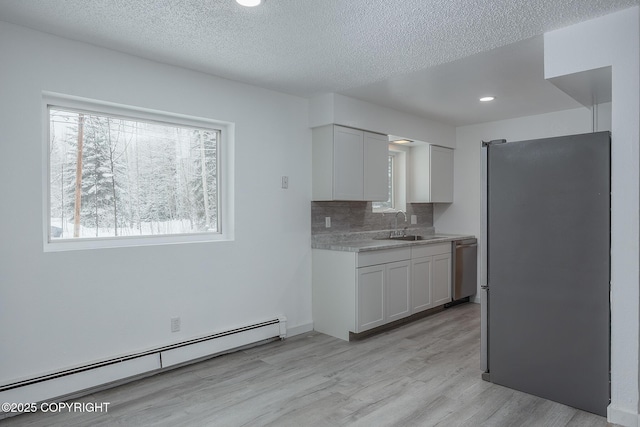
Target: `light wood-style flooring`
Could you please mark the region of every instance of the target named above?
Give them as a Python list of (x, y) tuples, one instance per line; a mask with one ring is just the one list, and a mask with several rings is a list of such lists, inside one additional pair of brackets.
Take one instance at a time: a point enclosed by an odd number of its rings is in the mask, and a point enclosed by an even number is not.
[(77, 399), (83, 402), (110, 402), (108, 413), (26, 414), (0, 421), (2, 426), (337, 426), (510, 426), (569, 426), (582, 427), (609, 426), (604, 418), (523, 393), (482, 381), (480, 377), (480, 306), (475, 304), (463, 304), (390, 331), (355, 342), (346, 342), (314, 332), (208, 360)]

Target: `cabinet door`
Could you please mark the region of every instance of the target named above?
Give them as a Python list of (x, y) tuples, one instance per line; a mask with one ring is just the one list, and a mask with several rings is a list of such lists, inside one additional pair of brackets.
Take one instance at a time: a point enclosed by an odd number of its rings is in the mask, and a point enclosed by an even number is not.
[(411, 263), (408, 261), (397, 262), (386, 264), (386, 284), (385, 288), (386, 292), (386, 322), (391, 322), (409, 316), (411, 313), (410, 301), (411, 283)]
[(363, 200), (364, 182), (364, 174), (363, 159), (364, 147), (363, 132), (348, 128), (338, 126), (334, 126), (333, 178), (333, 200)]
[(431, 151), (430, 156), (430, 202), (453, 202), (453, 150), (451, 149), (432, 145), (430, 148)]
[(357, 324), (356, 325), (356, 334), (381, 325), (385, 323), (384, 299), (385, 277), (385, 265), (374, 265), (376, 266), (365, 267), (357, 269), (357, 287), (356, 292), (357, 296), (356, 313)]
[(368, 132), (364, 132), (364, 201), (388, 201), (389, 195), (388, 156), (389, 158), (388, 144), (389, 144), (387, 136)]
[(411, 313), (416, 313), (432, 307), (431, 288), (432, 257), (424, 257), (411, 260), (412, 278)]
[(418, 145), (410, 148), (410, 153), (407, 160), (410, 171), (410, 179), (407, 185), (407, 202), (412, 203), (423, 203), (430, 202), (430, 185), (429, 180), (430, 174), (429, 170), (430, 160), (430, 150), (429, 145)]
[(451, 254), (447, 253), (433, 256), (432, 292), (433, 301), (433, 305), (437, 306), (445, 304), (451, 301)]

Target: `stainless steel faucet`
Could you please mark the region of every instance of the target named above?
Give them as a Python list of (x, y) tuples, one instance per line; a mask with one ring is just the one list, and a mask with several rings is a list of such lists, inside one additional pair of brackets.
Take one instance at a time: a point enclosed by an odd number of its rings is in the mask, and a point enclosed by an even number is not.
[(407, 222), (407, 216), (405, 212), (401, 210), (399, 210), (395, 215), (395, 219), (394, 230), (390, 233), (390, 237), (404, 237), (404, 236), (406, 232), (406, 227), (401, 231), (398, 230), (398, 215), (402, 213), (404, 217), (404, 221)]

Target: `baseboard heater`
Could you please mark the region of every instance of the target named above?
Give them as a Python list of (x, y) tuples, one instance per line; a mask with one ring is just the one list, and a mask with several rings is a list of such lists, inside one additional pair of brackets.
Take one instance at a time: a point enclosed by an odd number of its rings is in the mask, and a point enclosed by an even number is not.
[(0, 400), (4, 402), (40, 402), (73, 394), (81, 391), (139, 375), (172, 367), (192, 361), (212, 356), (271, 339), (284, 339), (286, 335), (286, 318), (282, 316), (273, 319), (244, 326), (144, 351), (74, 367), (35, 377), (14, 382), (0, 386)]

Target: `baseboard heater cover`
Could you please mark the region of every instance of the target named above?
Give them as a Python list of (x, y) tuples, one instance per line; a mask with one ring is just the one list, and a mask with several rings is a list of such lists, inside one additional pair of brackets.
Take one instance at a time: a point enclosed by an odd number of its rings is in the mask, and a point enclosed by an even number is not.
[[(0, 400), (3, 402), (16, 403), (41, 402), (111, 383), (120, 380), (156, 370), (160, 370), (160, 359), (156, 353), (92, 369), (55, 377), (50, 379), (15, 387), (4, 391), (0, 392)], [(9, 413), (0, 413), (0, 419), (13, 414)]]
[(0, 399), (5, 402), (37, 402), (66, 395), (126, 378), (177, 365), (208, 356), (211, 356), (244, 346), (275, 338), (285, 339), (286, 335), (286, 318), (281, 316), (274, 319), (245, 326), (149, 350), (55, 372), (23, 380), (0, 386)]
[(167, 349), (160, 352), (161, 362), (163, 368), (173, 366), (210, 355), (220, 353), (224, 351), (271, 338), (278, 337), (282, 339), (286, 337), (286, 321), (282, 318), (277, 320), (242, 329), (241, 333), (237, 332), (219, 334), (214, 338), (203, 340), (198, 340), (188, 345)]

